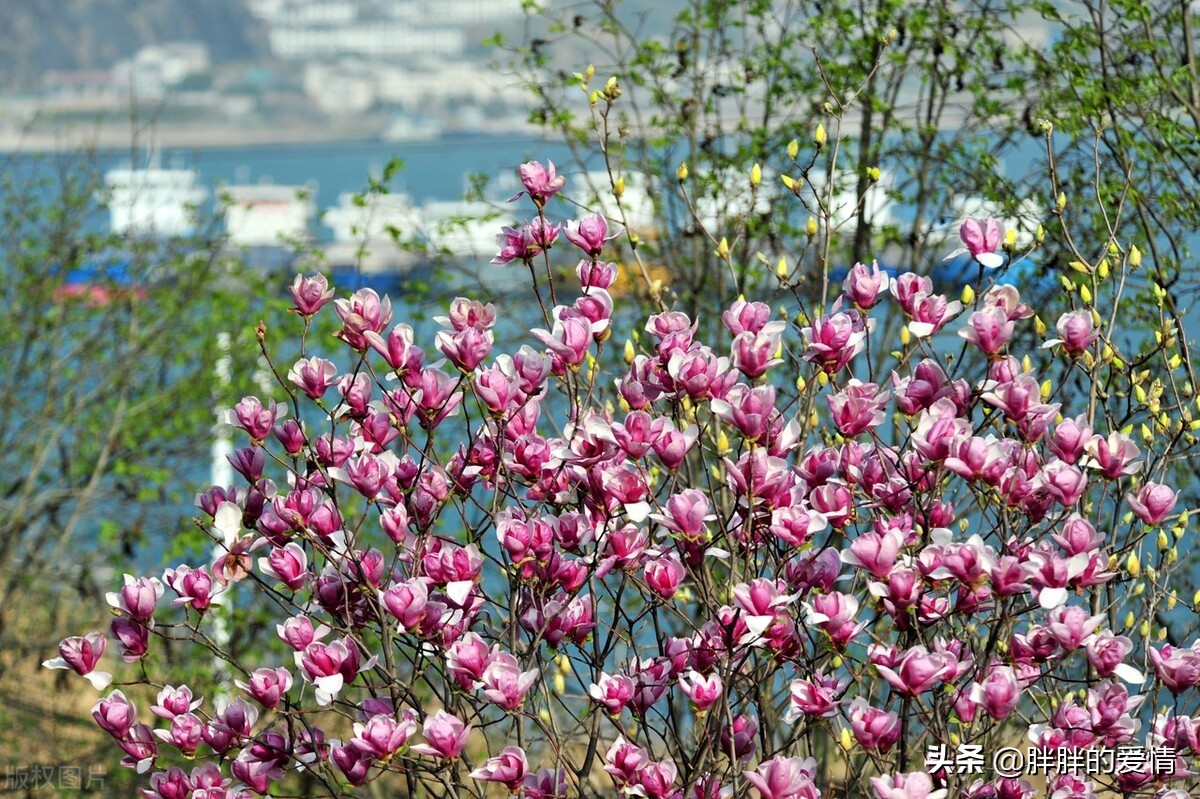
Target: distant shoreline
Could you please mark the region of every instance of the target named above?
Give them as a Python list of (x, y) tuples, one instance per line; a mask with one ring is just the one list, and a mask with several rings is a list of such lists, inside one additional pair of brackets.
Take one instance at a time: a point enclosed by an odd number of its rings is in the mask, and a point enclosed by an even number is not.
[(378, 141), (378, 136), (347, 130), (341, 126), (334, 128), (282, 124), (276, 127), (247, 129), (228, 125), (193, 126), (189, 125), (148, 127), (135, 133), (126, 128), (106, 127), (79, 128), (53, 132), (0, 129), (0, 153), (7, 154), (65, 153), (91, 150), (108, 151), (155, 148), (170, 149), (240, 147), (262, 145), (316, 144), (330, 142)]

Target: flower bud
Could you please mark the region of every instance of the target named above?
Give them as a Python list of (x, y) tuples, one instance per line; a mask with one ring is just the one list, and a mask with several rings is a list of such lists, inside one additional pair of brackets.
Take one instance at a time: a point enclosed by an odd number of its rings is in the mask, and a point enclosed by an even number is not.
[(755, 163), (751, 169), (750, 174), (750, 182), (752, 187), (756, 187), (761, 184), (762, 178), (762, 170), (760, 164)]
[(786, 146), (786, 152), (789, 158), (794, 161), (798, 154), (799, 148), (799, 144), (796, 139), (792, 139)]
[(1139, 248), (1135, 245), (1130, 247), (1129, 256), (1129, 263), (1132, 268), (1139, 268), (1142, 262), (1142, 254)]
[(814, 143), (820, 148), (824, 146), (828, 139), (826, 131), (822, 123), (818, 123), (817, 127), (814, 133), (813, 138)]
[(686, 181), (688, 174), (688, 167), (686, 162), (681, 162), (676, 170), (676, 176), (679, 181), (682, 182)]
[(810, 216), (807, 221), (805, 229), (806, 235), (810, 238), (815, 237), (819, 230), (817, 219), (813, 216)]

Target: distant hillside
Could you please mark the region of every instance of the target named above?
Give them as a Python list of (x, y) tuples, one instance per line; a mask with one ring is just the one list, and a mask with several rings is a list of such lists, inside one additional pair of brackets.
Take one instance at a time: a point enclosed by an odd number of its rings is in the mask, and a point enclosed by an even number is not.
[(0, 0), (0, 90), (36, 90), (44, 70), (106, 69), (144, 45), (174, 40), (198, 40), (208, 44), (213, 63), (259, 58), (267, 52), (267, 41), (257, 21), (247, 13), (243, 0), (51, 0)]

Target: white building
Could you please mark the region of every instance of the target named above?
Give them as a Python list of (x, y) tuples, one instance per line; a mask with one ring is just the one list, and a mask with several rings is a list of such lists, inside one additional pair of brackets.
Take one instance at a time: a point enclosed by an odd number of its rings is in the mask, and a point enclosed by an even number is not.
[(272, 28), (269, 35), (271, 51), (278, 57), (288, 59), (328, 58), (348, 55), (374, 58), (422, 55), (457, 55), (465, 50), (465, 36), (462, 30), (450, 28), (414, 28), (410, 25), (392, 22), (364, 22), (341, 26), (317, 27), (283, 26)]

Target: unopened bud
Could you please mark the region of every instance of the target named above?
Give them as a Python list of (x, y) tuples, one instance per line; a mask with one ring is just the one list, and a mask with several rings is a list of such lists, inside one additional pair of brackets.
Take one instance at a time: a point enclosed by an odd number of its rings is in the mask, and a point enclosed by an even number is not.
[(815, 237), (819, 231), (819, 228), (817, 220), (814, 216), (810, 216), (807, 221), (805, 229), (806, 235), (810, 238)]
[(1056, 199), (1056, 207), (1060, 212), (1066, 207), (1067, 203), (1067, 197), (1065, 192), (1060, 192)]
[(752, 187), (757, 187), (762, 182), (762, 170), (760, 164), (755, 163), (751, 169), (750, 174), (750, 182)]
[(817, 147), (819, 148), (824, 146), (828, 139), (826, 131), (822, 123), (819, 122), (813, 136), (813, 140)]
[(1130, 247), (1129, 256), (1129, 262), (1130, 266), (1136, 269), (1142, 264), (1142, 254), (1139, 248), (1135, 245)]
[(976, 296), (973, 288), (969, 283), (963, 287), (961, 298), (961, 300), (964, 306), (968, 306), (972, 304)]
[(789, 271), (787, 265), (786, 258), (781, 256), (776, 265), (775, 271), (779, 279), (786, 279)]
[(689, 173), (686, 162), (681, 162), (676, 170), (677, 179), (681, 182), (686, 181)]
[(619, 176), (614, 183), (612, 192), (615, 198), (621, 198), (625, 192), (626, 184), (623, 176)]
[(1126, 571), (1130, 576), (1135, 578), (1141, 574), (1141, 564), (1136, 551), (1131, 551), (1126, 562)]
[(636, 352), (632, 341), (627, 339), (624, 345), (623, 353), (623, 357), (626, 364), (632, 364), (635, 359)]
[(716, 253), (720, 258), (725, 259), (729, 257), (730, 251), (729, 245), (726, 237), (722, 237), (717, 248)]

